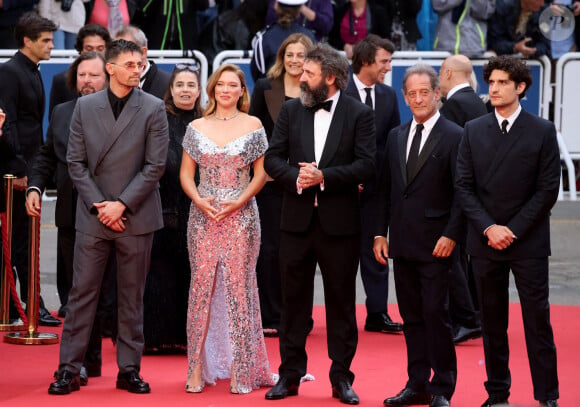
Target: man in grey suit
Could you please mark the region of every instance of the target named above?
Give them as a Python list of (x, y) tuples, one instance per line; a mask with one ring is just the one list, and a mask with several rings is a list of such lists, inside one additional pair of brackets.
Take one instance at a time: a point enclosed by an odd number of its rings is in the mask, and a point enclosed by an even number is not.
[(68, 394), (79, 389), (79, 373), (87, 346), (98, 300), (102, 279), (110, 253), (114, 249), (117, 258), (118, 312), (117, 362), (119, 370), (115, 387), (134, 393), (150, 393), (150, 387), (139, 375), (143, 344), (143, 296), (154, 230), (162, 228), (162, 214), (158, 183), (164, 171), (168, 145), (168, 128), (164, 102), (136, 88), (142, 68), (141, 48), (129, 41), (119, 40), (113, 42), (106, 52), (106, 68), (110, 82), (108, 89), (79, 99), (72, 116), (67, 157), (70, 176), (78, 192), (73, 286), (70, 293), (67, 313), (62, 335), (59, 366), (56, 379), (47, 390), (51, 394)]

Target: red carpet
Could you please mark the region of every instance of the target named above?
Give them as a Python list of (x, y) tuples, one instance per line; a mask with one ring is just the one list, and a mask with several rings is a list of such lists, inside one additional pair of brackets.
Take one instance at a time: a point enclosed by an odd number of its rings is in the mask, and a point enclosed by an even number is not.
[[(205, 388), (202, 394), (186, 394), (184, 388), (187, 366), (186, 356), (144, 356), (141, 373), (153, 388), (150, 395), (135, 395), (114, 389), (116, 375), (115, 352), (110, 340), (103, 340), (103, 377), (91, 378), (88, 386), (68, 396), (48, 396), (47, 389), (58, 362), (59, 345), (14, 345), (0, 342), (0, 405), (13, 407), (22, 406), (103, 406), (108, 407), (137, 405), (141, 407), (156, 406), (269, 406), (340, 406), (338, 400), (331, 398), (328, 376), (329, 361), (326, 352), (323, 307), (317, 306), (314, 313), (315, 327), (308, 340), (309, 372), (316, 376), (316, 381), (301, 384), (299, 396), (275, 402), (264, 400), (265, 388), (247, 395), (239, 396), (229, 394), (229, 381), (224, 381)], [(358, 305), (360, 334), (358, 350), (352, 367), (356, 375), (354, 387), (361, 399), (361, 406), (382, 406), (383, 398), (396, 394), (406, 383), (406, 356), (403, 336), (367, 333), (362, 330), (364, 319), (364, 306)], [(580, 307), (552, 306), (552, 319), (558, 353), (561, 407), (580, 407), (580, 352), (577, 347), (580, 342)], [(486, 397), (483, 385), (485, 370), (481, 340), (476, 340), (457, 347), (458, 367), (458, 384), (451, 405), (457, 407), (478, 407)], [(531, 382), (526, 354), (519, 304), (511, 304), (510, 328), (512, 387), (511, 405), (524, 406), (537, 406), (533, 399)], [(276, 370), (279, 363), (278, 341), (274, 338), (266, 338), (272, 368)], [(395, 306), (391, 306), (389, 313), (399, 321)], [(42, 327), (39, 332), (61, 331)]]

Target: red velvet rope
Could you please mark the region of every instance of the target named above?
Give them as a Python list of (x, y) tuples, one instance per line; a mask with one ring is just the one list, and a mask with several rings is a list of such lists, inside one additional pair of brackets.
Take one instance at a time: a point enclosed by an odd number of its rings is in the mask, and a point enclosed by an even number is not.
[(8, 245), (7, 233), (5, 225), (7, 224), (7, 220), (6, 213), (2, 211), (1, 215), (2, 231), (2, 242), (4, 258), (5, 266), (8, 265), (4, 268), (11, 271), (7, 273), (8, 275), (11, 295), (14, 300), (14, 303), (22, 321), (25, 325), (29, 324), (25, 313), (22, 307), (16, 288), (13, 272), (10, 272), (13, 270), (11, 262), (11, 254)]

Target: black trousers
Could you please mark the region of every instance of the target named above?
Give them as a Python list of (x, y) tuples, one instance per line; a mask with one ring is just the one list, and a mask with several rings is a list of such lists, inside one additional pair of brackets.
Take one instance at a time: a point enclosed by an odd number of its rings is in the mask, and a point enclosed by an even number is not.
[[(450, 399), (455, 389), (457, 374), (456, 356), (448, 310), (448, 295), (450, 267), (450, 261), (441, 261), (425, 262), (394, 258), (394, 265), (395, 284), (400, 312), (404, 323), (403, 328), (407, 349), (407, 356), (408, 364), (407, 368), (409, 379), (406, 387), (419, 392), (428, 392), (434, 395), (441, 395)], [(432, 370), (434, 375), (430, 380)]]
[(261, 240), (259, 256), (257, 262), (256, 269), (259, 294), (262, 323), (263, 328), (279, 328), (282, 305), (282, 303), (279, 251), (280, 245), (280, 224), (282, 205), (282, 192), (273, 186), (267, 184), (261, 192), (256, 197), (259, 212), (261, 231)]
[(559, 399), (556, 352), (550, 318), (548, 273), (549, 269), (547, 257), (541, 258), (519, 259), (506, 261), (497, 261), (472, 256), (472, 264), (477, 286), (482, 321), (483, 339), (487, 376), (485, 387), (489, 394), (507, 398), (511, 384), (511, 377), (508, 365), (509, 359), (509, 347), (507, 334), (509, 310), (509, 272), (512, 271), (521, 306), (526, 344), (534, 391), (534, 399), (539, 400)]
[(328, 354), (332, 362), (329, 374), (332, 385), (344, 379), (352, 383), (355, 375), (349, 369), (356, 350), (358, 339), (355, 302), (356, 298), (356, 278), (359, 256), (360, 235), (330, 236), (323, 231), (316, 210), (309, 228), (305, 233), (281, 232), (280, 253), (283, 304), (280, 329), (280, 344), (281, 364), (279, 368), (280, 376), (297, 383), (306, 372), (307, 364), (306, 339), (310, 330), (316, 263), (320, 266), (323, 282), (326, 312), (327, 338)]

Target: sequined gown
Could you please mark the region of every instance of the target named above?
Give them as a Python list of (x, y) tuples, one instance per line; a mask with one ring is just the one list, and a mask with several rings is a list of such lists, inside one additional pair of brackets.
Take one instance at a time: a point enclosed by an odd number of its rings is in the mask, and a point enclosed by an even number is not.
[[(202, 363), (203, 380), (207, 384), (213, 384), (218, 379), (229, 378), (233, 372), (238, 393), (247, 393), (261, 386), (273, 386), (274, 380), (268, 362), (261, 324), (259, 302), (255, 271), (260, 243), (260, 228), (257, 206), (253, 197), (239, 210), (219, 222), (212, 221), (192, 202), (188, 227), (188, 245), (191, 268), (191, 278), (187, 322), (188, 352), (188, 378), (199, 362)], [(221, 147), (190, 125), (184, 138), (183, 148), (197, 164), (200, 177), (198, 192), (201, 197), (215, 197), (214, 205), (218, 208), (220, 201), (236, 199), (250, 182), (250, 166), (267, 150), (267, 139), (263, 128), (246, 134)]]

